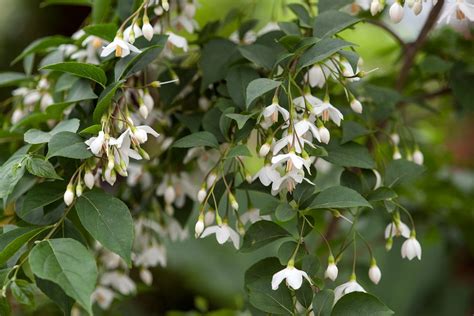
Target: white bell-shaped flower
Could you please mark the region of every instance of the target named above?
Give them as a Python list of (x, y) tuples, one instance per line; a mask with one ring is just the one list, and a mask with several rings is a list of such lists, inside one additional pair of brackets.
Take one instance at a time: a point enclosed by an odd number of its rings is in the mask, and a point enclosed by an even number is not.
[(277, 290), (282, 281), (285, 280), (289, 287), (297, 291), (301, 286), (303, 281), (303, 277), (311, 284), (313, 283), (305, 271), (300, 270), (294, 267), (293, 263), (289, 263), (286, 268), (274, 274), (272, 278), (271, 285), (273, 290)]
[(345, 295), (354, 292), (366, 292), (362, 286), (356, 281), (356, 279), (355, 275), (352, 275), (349, 281), (338, 286), (334, 289), (335, 298), (334, 299), (334, 305), (341, 298)]
[(114, 52), (116, 57), (125, 57), (129, 55), (131, 51), (137, 53), (141, 53), (141, 51), (137, 48), (131, 44), (123, 40), (120, 36), (116, 36), (113, 41), (105, 47), (103, 49), (100, 56), (105, 57), (109, 55)]
[(404, 14), (404, 10), (402, 6), (399, 2), (399, 0), (396, 0), (392, 5), (390, 8), (389, 13), (391, 21), (395, 23), (399, 23), (403, 18)]
[(406, 240), (405, 241), (402, 245), (401, 250), (401, 254), (402, 258), (407, 258), (410, 260), (414, 259), (416, 256), (421, 261), (422, 249), (420, 244), (417, 240), (415, 236), (414, 232), (412, 232), (411, 237)]
[(200, 238), (204, 238), (212, 234), (215, 234), (216, 236), (217, 241), (219, 244), (223, 244), (229, 240), (231, 240), (233, 244), (236, 249), (239, 249), (240, 243), (240, 237), (238, 233), (236, 231), (229, 227), (227, 223), (222, 223), (224, 224), (211, 226), (205, 228)]

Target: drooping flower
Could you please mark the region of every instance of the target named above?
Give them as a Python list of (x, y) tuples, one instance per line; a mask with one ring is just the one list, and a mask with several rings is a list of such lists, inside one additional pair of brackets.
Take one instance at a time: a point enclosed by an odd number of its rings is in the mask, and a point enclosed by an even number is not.
[(288, 120), (290, 115), (288, 111), (279, 105), (277, 100), (274, 100), (271, 105), (268, 106), (263, 110), (262, 115), (263, 115), (265, 119), (269, 119), (270, 120), (274, 123), (274, 122), (278, 121), (278, 114), (279, 112), (282, 116), (284, 121)]
[(290, 151), (289, 153), (285, 154), (281, 154), (273, 157), (271, 161), (273, 164), (284, 163), (282, 162), (287, 162), (287, 170), (289, 171), (293, 169), (293, 165), (296, 169), (302, 169), (305, 164), (305, 160), (301, 157), (297, 155), (296, 155), (294, 151)]
[(324, 102), (320, 103), (316, 106), (313, 109), (313, 113), (318, 116), (321, 116), (322, 120), (325, 122), (329, 120), (330, 119), (338, 126), (340, 126), (341, 121), (343, 118), (343, 114), (335, 107), (329, 103), (329, 100), (325, 100)]
[(372, 262), (368, 272), (368, 275), (370, 279), (374, 284), (378, 284), (380, 282), (381, 276), (381, 272), (375, 261), (375, 259), (372, 259)]
[(85, 144), (89, 146), (88, 149), (96, 156), (102, 156), (103, 150), (106, 143), (106, 137), (104, 132), (100, 131), (98, 135), (99, 136), (89, 138), (89, 139), (85, 141)]
[(303, 281), (303, 277), (311, 284), (313, 283), (305, 271), (300, 270), (294, 267), (293, 263), (290, 262), (286, 268), (274, 274), (272, 278), (271, 284), (273, 290), (277, 290), (282, 281), (286, 279), (286, 282), (288, 286), (297, 291), (301, 286)]
[(303, 119), (296, 123), (294, 127), (295, 131), (298, 136), (302, 136), (306, 134), (309, 130), (313, 136), (321, 143), (321, 139), (319, 131), (315, 124), (308, 118), (303, 118)]
[(189, 51), (188, 50), (188, 43), (186, 39), (186, 38), (183, 37), (175, 34), (171, 32), (167, 32), (168, 37), (168, 41), (171, 45), (175, 47), (180, 48), (185, 52)]
[(328, 259), (328, 265), (324, 275), (325, 277), (330, 279), (334, 282), (338, 275), (338, 269), (335, 263), (334, 257), (331, 254)]
[(389, 13), (391, 19), (393, 23), (398, 23), (403, 19), (404, 11), (404, 10), (402, 6), (399, 1), (400, 0), (396, 0), (392, 5), (390, 8)]
[(443, 9), (443, 13), (439, 19), (439, 24), (444, 20), (447, 24), (451, 23), (451, 19), (454, 17), (458, 20), (463, 21), (465, 20), (474, 21), (474, 4), (469, 3), (465, 0), (448, 0), (444, 5)]
[(97, 302), (97, 303), (102, 309), (106, 310), (109, 308), (113, 301), (115, 295), (114, 291), (113, 291), (106, 287), (102, 286), (98, 286), (93, 293), (91, 298), (93, 302)]
[(327, 76), (324, 71), (321, 65), (317, 64), (311, 67), (306, 75), (306, 79), (307, 79), (311, 87), (317, 87), (322, 88), (326, 82), (326, 78)]
[(137, 48), (131, 44), (123, 40), (120, 36), (116, 36), (112, 42), (105, 47), (103, 49), (100, 56), (105, 57), (115, 52), (115, 56), (118, 57), (123, 57), (121, 58), (128, 56), (131, 52), (140, 53), (141, 51)]
[(334, 305), (343, 296), (350, 293), (355, 292), (366, 292), (362, 286), (356, 281), (356, 278), (354, 274), (353, 274), (348, 282), (342, 284), (338, 286), (334, 289), (335, 298), (334, 299)]
[(241, 217), (240, 215), (240, 219), (244, 225), (245, 224), (248, 222), (249, 222), (253, 224), (254, 223), (261, 220), (271, 220), (271, 216), (267, 215), (260, 215), (260, 209), (256, 208), (249, 208)]
[(257, 177), (264, 186), (269, 186), (272, 182), (280, 178), (280, 174), (279, 172), (275, 170), (275, 167), (269, 164), (267, 164), (261, 168), (253, 178), (254, 181)]
[(387, 225), (385, 231), (385, 239), (388, 239), (392, 237), (398, 236), (402, 236), (406, 238), (410, 238), (410, 230), (408, 226), (406, 224), (399, 220), (395, 221), (397, 222), (393, 222)]
[(240, 243), (240, 237), (239, 235), (236, 231), (229, 227), (227, 223), (224, 223), (220, 225), (208, 226), (203, 232), (200, 238), (204, 238), (214, 233), (219, 244), (223, 244), (229, 240), (231, 240), (233, 244), (236, 249), (239, 249)]
[(124, 41), (129, 43), (132, 44), (134, 43), (136, 38), (138, 38), (142, 36), (142, 31), (139, 26), (135, 23), (133, 23), (133, 24), (129, 26), (124, 30), (123, 37)]
[(123, 273), (116, 271), (107, 272), (102, 275), (100, 282), (101, 285), (108, 286), (112, 287), (120, 293), (124, 295), (128, 295), (132, 294), (136, 292), (136, 286), (133, 280), (127, 275)]
[(423, 153), (418, 149), (416, 149), (413, 153), (413, 162), (414, 162), (419, 165), (423, 165), (424, 159)]
[(407, 239), (402, 245), (401, 250), (401, 254), (402, 258), (408, 258), (406, 259), (411, 260), (417, 257), (421, 261), (422, 249), (420, 244), (417, 240), (413, 231), (412, 232), (410, 238)]

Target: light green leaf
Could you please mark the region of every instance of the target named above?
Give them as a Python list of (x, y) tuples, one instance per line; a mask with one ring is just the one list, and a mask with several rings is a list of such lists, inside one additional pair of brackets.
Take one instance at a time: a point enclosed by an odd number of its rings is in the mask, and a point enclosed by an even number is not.
[(275, 215), (278, 220), (282, 222), (285, 222), (290, 220), (296, 216), (297, 212), (297, 211), (286, 202), (281, 202), (278, 206), (275, 211)]
[(345, 6), (354, 2), (353, 0), (318, 0), (318, 11), (320, 14), (323, 13), (328, 10), (335, 10), (343, 8)]
[(64, 212), (64, 205), (62, 202), (58, 207), (54, 203), (62, 198), (66, 189), (66, 183), (56, 181), (54, 182), (44, 182), (36, 185), (27, 193), (23, 202), (16, 210), (16, 214), (23, 220), (26, 222), (37, 225), (46, 225), (54, 222), (59, 219)]
[(16, 63), (25, 57), (31, 54), (43, 51), (51, 47), (57, 47), (63, 44), (69, 44), (73, 42), (70, 38), (62, 36), (51, 36), (49, 37), (45, 37), (38, 39), (34, 41), (24, 49), (22, 53), (12, 61), (12, 65)]
[(41, 158), (38, 158), (34, 157), (29, 159), (26, 162), (26, 167), (29, 173), (38, 177), (62, 180), (62, 178), (57, 174), (53, 165), (48, 161)]
[(247, 146), (243, 144), (241, 144), (232, 148), (229, 152), (227, 156), (227, 158), (231, 158), (244, 156), (248, 157), (252, 156), (252, 155)]
[(216, 138), (212, 133), (205, 131), (195, 133), (191, 134), (180, 139), (175, 142), (172, 147), (179, 148), (189, 148), (202, 146), (206, 146), (214, 148), (218, 148), (218, 142)]
[(87, 231), (106, 248), (118, 254), (126, 261), (129, 266), (131, 265), (131, 252), (134, 235), (133, 228), (133, 221), (128, 208), (122, 201), (103, 192), (97, 191), (88, 191), (78, 198), (75, 206), (78, 216), (82, 224)]
[(249, 83), (246, 90), (246, 104), (248, 108), (254, 100), (268, 92), (273, 90), (277, 88), (277, 87), (281, 85), (281, 82), (272, 80), (270, 79), (263, 78), (259, 78)]
[(18, 156), (13, 156), (6, 162), (0, 168), (0, 198), (5, 198), (11, 193), (18, 182), (23, 176), (25, 170), (25, 166), (22, 162), (26, 156), (20, 155)]
[(72, 119), (61, 122), (49, 132), (45, 132), (35, 129), (31, 129), (26, 132), (24, 136), (24, 141), (30, 144), (38, 144), (45, 143), (49, 142), (52, 136), (60, 132), (66, 131), (74, 133), (78, 130), (80, 123), (79, 119)]
[(75, 159), (86, 159), (92, 156), (91, 152), (87, 150), (87, 147), (82, 138), (76, 134), (71, 132), (61, 132), (53, 136), (48, 144), (48, 150), (47, 159), (58, 156)]
[(313, 36), (320, 38), (329, 37), (359, 22), (361, 20), (348, 14), (338, 11), (330, 10), (322, 13), (317, 16), (313, 26)]
[(303, 54), (300, 59), (298, 63), (298, 68), (300, 69), (304, 67), (310, 66), (314, 64), (322, 61), (336, 53), (340, 50), (347, 47), (354, 46), (354, 44), (345, 41), (340, 39), (324, 38), (316, 43)]
[(277, 224), (271, 221), (261, 220), (251, 225), (244, 236), (243, 243), (241, 250), (243, 252), (249, 252), (260, 248), (270, 243), (279, 239), (291, 236), (289, 232)]
[(26, 305), (30, 307), (34, 307), (35, 303), (35, 285), (26, 281), (27, 280), (17, 279), (10, 285), (10, 288), (15, 300), (21, 304)]
[(335, 186), (328, 188), (319, 193), (309, 206), (309, 209), (342, 208), (365, 207), (373, 208), (372, 207), (369, 202), (364, 198), (357, 192), (349, 188), (341, 186)]
[(395, 313), (391, 310), (377, 298), (374, 296), (366, 293), (360, 292), (353, 292), (343, 296), (336, 304), (333, 309), (331, 316), (357, 316), (364, 315), (385, 316), (392, 315)]
[(64, 238), (59, 239), (45, 240), (36, 245), (31, 251), (29, 257), (29, 262), (33, 273), (39, 277), (53, 282), (60, 286), (65, 292), (69, 296), (73, 298), (90, 314), (92, 314), (91, 305), (91, 296), (95, 288), (97, 276), (97, 269), (94, 257), (90, 253), (83, 245), (74, 239)]
[(45, 69), (62, 72), (68, 73), (97, 82), (104, 88), (107, 81), (106, 73), (99, 67), (91, 64), (75, 62), (63, 62), (61, 63), (51, 64), (44, 67), (40, 69)]
[(252, 116), (253, 115), (247, 115), (231, 113), (226, 114), (226, 116), (236, 121), (238, 129), (242, 129), (246, 123)]

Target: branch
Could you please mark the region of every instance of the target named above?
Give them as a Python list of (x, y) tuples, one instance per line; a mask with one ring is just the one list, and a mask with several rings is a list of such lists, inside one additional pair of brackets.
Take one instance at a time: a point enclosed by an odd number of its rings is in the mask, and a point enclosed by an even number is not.
[(403, 65), (397, 83), (396, 87), (398, 91), (402, 90), (405, 84), (408, 77), (410, 71), (413, 65), (415, 57), (418, 51), (424, 44), (430, 31), (436, 22), (438, 18), (445, 1), (446, 0), (439, 0), (430, 12), (430, 13), (416, 41), (408, 45), (405, 51), (405, 56)]
[(396, 33), (386, 24), (381, 21), (373, 19), (368, 19), (364, 21), (366, 22), (379, 27), (384, 30), (392, 36), (401, 47), (404, 52), (407, 48), (407, 44), (402, 40), (400, 36)]

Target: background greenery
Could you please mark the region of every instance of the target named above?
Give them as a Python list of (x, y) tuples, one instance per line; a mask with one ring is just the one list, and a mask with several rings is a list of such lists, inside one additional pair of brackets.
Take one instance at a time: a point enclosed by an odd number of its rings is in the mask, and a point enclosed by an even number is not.
[[(410, 105), (409, 111), (426, 161), (427, 171), (422, 178), (410, 187), (405, 188), (406, 206), (413, 212), (417, 225), (417, 235), (423, 247), (423, 260), (411, 262), (401, 259), (397, 242), (390, 253), (384, 251), (383, 229), (387, 220), (384, 216), (376, 214), (369, 221), (360, 223), (366, 225), (374, 244), (378, 246), (376, 256), (383, 275), (379, 286), (372, 286), (367, 277), (367, 269), (358, 271), (363, 287), (375, 294), (399, 315), (470, 315), (474, 313), (474, 213), (474, 119), (472, 113), (466, 108), (453, 112), (449, 97), (427, 102), (438, 112), (434, 113)], [(169, 257), (168, 268), (156, 270), (154, 287), (140, 289), (140, 295), (117, 304), (103, 315), (162, 315), (167, 312), (173, 315), (180, 315), (169, 311), (215, 310), (226, 309), (218, 314), (236, 314), (232, 311), (244, 305), (243, 278), (245, 270), (259, 259), (253, 255), (237, 253), (230, 245), (218, 246), (214, 240), (190, 240), (168, 246)], [(11, 70), (9, 63), (28, 43), (39, 37), (56, 34), (70, 35), (77, 30), (88, 13), (88, 9), (83, 7), (48, 7), (40, 9), (40, 0), (0, 0), (0, 71)], [(374, 77), (391, 72), (400, 55), (396, 42), (386, 33), (374, 26), (366, 24), (345, 32), (344, 37), (360, 46), (358, 51), (365, 61), (364, 68), (368, 70), (379, 67)], [(231, 8), (240, 8), (244, 18), (256, 18), (261, 20), (261, 26), (276, 16), (289, 16), (289, 12), (280, 10), (282, 1), (264, 0), (200, 0), (201, 7), (198, 11), (197, 20), (202, 25), (207, 21), (223, 17)], [(416, 37), (417, 25), (409, 29), (406, 24), (396, 28), (404, 38)], [(52, 315), (57, 312), (49, 302), (43, 301), (44, 306), (33, 315)], [(2, 99), (9, 96), (8, 89), (0, 89)], [(276, 245), (267, 248), (267, 254), (276, 253)], [(17, 315), (29, 314), (17, 308)], [(226, 31), (230, 34), (233, 30), (231, 24)], [(450, 34), (440, 34), (445, 38)]]

